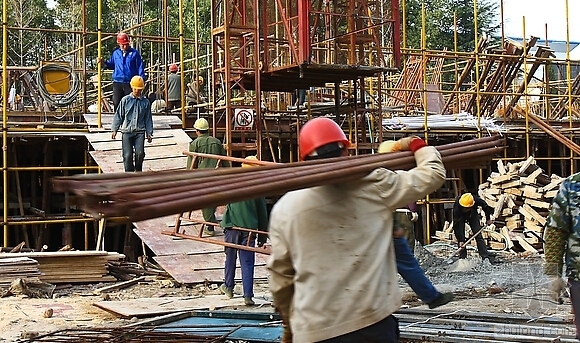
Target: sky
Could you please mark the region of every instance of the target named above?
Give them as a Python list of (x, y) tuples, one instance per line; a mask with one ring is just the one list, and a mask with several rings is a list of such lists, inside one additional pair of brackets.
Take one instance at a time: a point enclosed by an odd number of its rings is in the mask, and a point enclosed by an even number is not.
[[(525, 16), (525, 36), (529, 37), (533, 35), (544, 39), (546, 36), (546, 23), (547, 25), (548, 40), (566, 40), (566, 0), (503, 0), (505, 37), (523, 37), (523, 25)], [(568, 8), (569, 18), (568, 22), (570, 38), (570, 42), (580, 42), (580, 20), (578, 20), (578, 13), (580, 13), (580, 0), (568, 0)], [(502, 0), (493, 0), (500, 6)]]

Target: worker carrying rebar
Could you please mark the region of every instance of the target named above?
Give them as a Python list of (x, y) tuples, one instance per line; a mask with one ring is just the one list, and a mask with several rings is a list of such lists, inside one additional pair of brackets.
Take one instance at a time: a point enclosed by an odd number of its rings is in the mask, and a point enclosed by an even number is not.
[[(574, 315), (574, 322), (576, 329), (576, 338), (580, 340), (580, 202), (580, 173), (576, 173), (563, 180), (557, 193), (552, 202), (550, 211), (547, 218), (546, 226), (544, 231), (545, 273), (552, 277), (548, 287), (554, 300), (561, 303), (561, 295), (569, 286), (570, 298)], [(563, 278), (563, 270), (564, 260), (566, 265), (567, 286)]]
[(122, 98), (118, 106), (115, 111), (112, 124), (112, 139), (115, 140), (117, 131), (122, 131), (122, 149), (124, 168), (125, 172), (142, 172), (145, 155), (144, 143), (146, 138), (149, 143), (152, 143), (153, 129), (153, 125), (150, 104), (149, 100), (142, 95), (144, 84), (144, 80), (139, 76), (134, 76), (130, 82), (132, 93)]
[[(492, 224), (494, 220), (493, 217), (494, 208), (490, 206), (482, 199), (478, 196), (471, 193), (465, 193), (456, 199), (453, 209), (453, 230), (459, 246), (461, 248), (466, 241), (465, 232), (465, 222), (469, 223), (473, 235), (477, 235), (475, 238), (479, 255), (485, 262), (486, 258), (490, 262), (494, 262), (488, 251), (487, 246), (480, 232), (482, 230), (480, 222), (480, 217), (478, 211), (478, 207), (482, 208), (486, 216), (490, 216), (489, 219), (484, 218), (486, 225)], [(459, 259), (465, 259), (467, 256), (467, 249), (463, 248), (459, 254)]]
[(115, 111), (123, 97), (131, 93), (132, 89), (130, 83), (132, 77), (139, 76), (145, 81), (147, 80), (143, 62), (139, 51), (130, 46), (130, 39), (127, 33), (119, 32), (116, 37), (119, 48), (115, 49), (108, 60), (100, 60), (100, 62), (105, 68), (113, 70), (112, 76), (113, 86), (113, 103)]
[[(193, 152), (209, 154), (226, 156), (227, 154), (220, 140), (209, 135), (209, 122), (204, 118), (198, 118), (194, 123), (193, 127), (196, 131), (197, 138), (189, 143), (189, 151)], [(195, 165), (192, 165), (193, 161), (192, 155), (187, 157), (187, 169), (214, 169), (219, 166), (224, 167), (230, 167), (230, 162), (223, 160), (218, 161), (217, 159), (201, 157), (197, 157), (195, 161)], [(215, 214), (216, 207), (202, 208), (202, 214), (205, 222), (214, 223), (217, 225), (217, 220)], [(203, 233), (206, 235), (213, 236), (216, 234), (213, 226), (204, 224)]]
[[(284, 324), (283, 342), (399, 342), (398, 322), (392, 314), (401, 306), (401, 301), (393, 243), (393, 213), (395, 209), (417, 200), (439, 188), (444, 182), (446, 173), (439, 152), (418, 137), (407, 137), (399, 140), (400, 150), (414, 152), (417, 167), (407, 171), (393, 171), (379, 167), (363, 178), (347, 182), (303, 189), (286, 193), (275, 205), (271, 213), (269, 230), (272, 250), (268, 265), (270, 272), (270, 287), (275, 305), (280, 311)], [(307, 122), (299, 133), (300, 160), (319, 160), (348, 155), (349, 142), (340, 126), (329, 118), (320, 117)]]

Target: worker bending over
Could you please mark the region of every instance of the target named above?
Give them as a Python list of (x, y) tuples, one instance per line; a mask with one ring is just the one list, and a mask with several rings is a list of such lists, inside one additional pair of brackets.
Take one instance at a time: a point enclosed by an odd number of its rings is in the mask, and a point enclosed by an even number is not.
[[(486, 220), (486, 225), (490, 225), (493, 221), (492, 215), (494, 211), (494, 209), (478, 196), (470, 193), (465, 193), (455, 201), (453, 209), (453, 228), (455, 236), (458, 242), (459, 247), (462, 247), (466, 240), (465, 233), (465, 222), (469, 223), (473, 235), (477, 235), (475, 239), (476, 240), (478, 252), (482, 259), (490, 261), (490, 256), (488, 252), (486, 244), (480, 232), (481, 228), (479, 215), (477, 210), (480, 206), (484, 211), (486, 216), (490, 216), (490, 219)], [(459, 259), (465, 259), (467, 256), (467, 249), (462, 249), (459, 255)]]

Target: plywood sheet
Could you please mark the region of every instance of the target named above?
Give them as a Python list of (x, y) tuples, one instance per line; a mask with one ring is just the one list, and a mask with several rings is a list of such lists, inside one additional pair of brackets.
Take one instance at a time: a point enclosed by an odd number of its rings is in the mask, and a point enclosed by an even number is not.
[[(171, 129), (180, 128), (182, 124), (180, 117), (173, 115), (159, 115), (153, 114), (153, 120), (154, 130), (167, 129)], [(111, 113), (101, 113), (101, 125), (103, 129), (110, 131), (114, 115)], [(84, 116), (85, 120), (89, 126), (98, 126), (97, 115), (96, 113), (85, 113)]]
[[(218, 253), (191, 255), (175, 255), (171, 256), (167, 255), (154, 257), (154, 260), (168, 272), (177, 281), (184, 284), (200, 283), (205, 281), (216, 282), (221, 282), (224, 278), (224, 269), (225, 255), (222, 251)], [(266, 267), (266, 262), (267, 256), (262, 254), (256, 254), (254, 277), (256, 279), (267, 279), (269, 273)], [(235, 279), (241, 282), (241, 271), (239, 267), (239, 260), (238, 260)]]
[[(154, 135), (152, 143), (145, 143), (145, 158), (143, 168), (144, 171), (176, 170), (185, 169), (187, 158), (183, 153), (184, 150), (188, 150), (189, 143), (192, 139), (182, 130), (177, 129), (173, 130), (164, 130), (154, 131)], [(99, 133), (92, 133), (86, 134), (87, 139), (95, 151), (89, 152), (95, 161), (101, 168), (104, 173), (119, 172), (124, 172), (122, 157), (122, 146), (120, 134), (116, 140), (111, 139), (111, 132), (103, 132)]]
[[(104, 310), (125, 318), (157, 316), (182, 311), (214, 309), (235, 306), (244, 306), (243, 298), (239, 296), (229, 299), (224, 295), (210, 295), (198, 298), (188, 297), (177, 297), (169, 298), (165, 297), (159, 298), (145, 298), (117, 301), (105, 301), (95, 302), (94, 305)], [(254, 300), (257, 305), (270, 303), (255, 296)]]

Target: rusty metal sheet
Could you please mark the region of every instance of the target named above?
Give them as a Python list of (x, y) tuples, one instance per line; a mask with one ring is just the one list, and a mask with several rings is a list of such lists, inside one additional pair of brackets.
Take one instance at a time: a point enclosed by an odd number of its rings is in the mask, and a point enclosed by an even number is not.
[[(177, 281), (184, 284), (199, 283), (207, 281), (212, 282), (222, 282), (224, 277), (224, 271), (223, 267), (225, 260), (225, 256), (223, 252), (194, 255), (173, 255), (157, 256), (153, 259)], [(254, 274), (254, 279), (267, 279), (269, 273), (266, 267), (266, 256), (261, 254), (256, 254), (256, 260)], [(241, 273), (238, 260), (238, 267), (236, 270), (236, 280), (241, 282)]]

